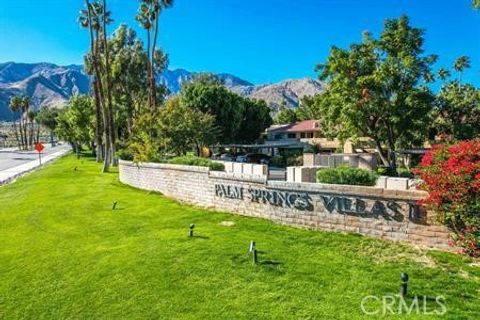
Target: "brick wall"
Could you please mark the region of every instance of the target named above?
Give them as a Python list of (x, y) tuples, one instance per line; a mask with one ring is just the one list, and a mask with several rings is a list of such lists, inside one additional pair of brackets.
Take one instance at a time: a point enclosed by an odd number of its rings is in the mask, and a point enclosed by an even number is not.
[(425, 197), (425, 193), (418, 191), (408, 191), (390, 190), (374, 187), (348, 186), (308, 183), (300, 183), (276, 181), (269, 181), (264, 177), (211, 171), (207, 168), (177, 165), (144, 163), (138, 165), (131, 162), (120, 161), (120, 182), (142, 189), (160, 192), (167, 196), (196, 205), (212, 209), (273, 220), (285, 224), (321, 230), (352, 232), (383, 239), (408, 242), (421, 245), (443, 249), (449, 249), (448, 244), (449, 234), (444, 226), (431, 224), (427, 221), (425, 212), (416, 205), (417, 200)]

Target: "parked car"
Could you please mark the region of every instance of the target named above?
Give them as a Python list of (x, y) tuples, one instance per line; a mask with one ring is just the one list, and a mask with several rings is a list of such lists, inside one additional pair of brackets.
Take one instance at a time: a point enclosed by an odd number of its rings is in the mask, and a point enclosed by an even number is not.
[(264, 164), (269, 165), (270, 163), (270, 156), (264, 154), (254, 153), (250, 153), (245, 156), (246, 158), (246, 162), (249, 163)]
[(230, 154), (225, 153), (220, 155), (219, 160), (224, 161), (235, 161), (235, 157), (234, 156)]
[(247, 155), (238, 155), (236, 158), (236, 162), (246, 163), (247, 161)]

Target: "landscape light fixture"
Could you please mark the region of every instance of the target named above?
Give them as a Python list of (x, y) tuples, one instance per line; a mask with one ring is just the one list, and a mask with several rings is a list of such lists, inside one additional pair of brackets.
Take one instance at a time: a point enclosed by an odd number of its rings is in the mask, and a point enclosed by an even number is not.
[(401, 282), (402, 280), (400, 294), (403, 297), (407, 296), (408, 286), (409, 277), (407, 273), (402, 273), (401, 276)]
[(252, 254), (253, 264), (257, 264), (258, 261), (256, 248), (255, 245), (255, 241), (252, 240), (250, 244), (250, 251)]
[(193, 237), (194, 233), (193, 235), (193, 229), (195, 228), (195, 224), (190, 224), (189, 227), (189, 237)]
[(115, 210), (117, 205), (117, 201), (114, 201), (112, 206), (112, 210)]

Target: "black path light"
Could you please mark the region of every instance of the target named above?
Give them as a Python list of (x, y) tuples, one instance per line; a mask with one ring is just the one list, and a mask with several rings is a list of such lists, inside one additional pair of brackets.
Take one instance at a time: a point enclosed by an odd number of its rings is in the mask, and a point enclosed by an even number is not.
[(402, 273), (401, 275), (401, 279), (402, 283), (401, 284), (400, 295), (403, 297), (407, 296), (408, 286), (409, 277), (407, 273)]
[(112, 205), (112, 210), (115, 210), (117, 205), (117, 201), (114, 201)]
[(255, 241), (252, 240), (250, 244), (250, 251), (252, 254), (253, 264), (257, 264), (258, 262), (256, 246)]
[(189, 237), (193, 237), (194, 234), (193, 231), (195, 227), (195, 224), (190, 224), (189, 227)]

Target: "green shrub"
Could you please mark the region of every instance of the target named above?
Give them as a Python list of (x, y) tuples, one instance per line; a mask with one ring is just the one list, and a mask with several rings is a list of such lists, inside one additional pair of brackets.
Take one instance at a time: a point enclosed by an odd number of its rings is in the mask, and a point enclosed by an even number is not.
[(206, 158), (202, 158), (194, 156), (179, 156), (181, 157), (176, 157), (171, 159), (166, 162), (171, 164), (186, 165), (195, 166), (208, 167), (214, 171), (222, 171), (225, 169), (223, 164), (221, 163), (215, 162), (211, 160)]
[(132, 153), (129, 150), (125, 149), (120, 149), (116, 151), (116, 155), (119, 159), (123, 160), (132, 161), (134, 157)]
[(397, 169), (398, 177), (411, 178), (411, 179), (414, 178), (414, 174), (409, 170), (406, 168), (399, 168)]
[(352, 185), (375, 186), (378, 175), (375, 172), (362, 169), (345, 166), (341, 166), (336, 168), (332, 168), (320, 169), (317, 173), (317, 181), (321, 183), (335, 184)]

